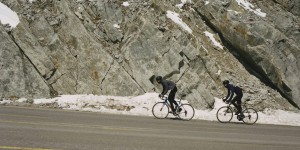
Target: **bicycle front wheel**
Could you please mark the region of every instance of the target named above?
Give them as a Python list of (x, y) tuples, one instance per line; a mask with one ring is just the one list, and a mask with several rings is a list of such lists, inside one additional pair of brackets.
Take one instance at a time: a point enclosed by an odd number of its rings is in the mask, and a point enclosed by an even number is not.
[(223, 123), (227, 123), (230, 122), (233, 117), (233, 112), (231, 108), (227, 106), (224, 106), (220, 108), (217, 112), (216, 116), (219, 122)]
[(152, 109), (152, 113), (155, 118), (162, 119), (167, 117), (169, 113), (169, 108), (167, 104), (163, 102), (159, 102), (155, 104)]
[(243, 113), (245, 117), (243, 120), (244, 123), (250, 125), (255, 124), (258, 119), (258, 114), (256, 110), (252, 108), (248, 108), (244, 110)]
[(194, 116), (195, 112), (193, 107), (189, 104), (182, 104), (178, 109), (181, 111), (177, 113), (179, 114), (178, 115), (180, 119), (185, 120), (191, 120)]

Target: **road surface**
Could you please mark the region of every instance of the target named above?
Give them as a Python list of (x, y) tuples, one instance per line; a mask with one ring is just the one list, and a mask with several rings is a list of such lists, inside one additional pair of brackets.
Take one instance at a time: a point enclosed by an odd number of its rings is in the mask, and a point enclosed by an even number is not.
[(48, 149), (93, 150), (167, 150), (228, 150), (300, 150), (300, 127), (287, 126), (263, 125), (259, 124), (251, 125), (245, 125), (241, 123), (231, 123), (225, 124), (214, 122), (198, 120), (184, 121), (173, 119), (156, 119), (152, 117), (145, 117), (107, 114), (87, 112), (70, 111), (55, 109), (49, 109), (22, 107), (0, 106), (0, 149), (37, 149), (44, 150)]

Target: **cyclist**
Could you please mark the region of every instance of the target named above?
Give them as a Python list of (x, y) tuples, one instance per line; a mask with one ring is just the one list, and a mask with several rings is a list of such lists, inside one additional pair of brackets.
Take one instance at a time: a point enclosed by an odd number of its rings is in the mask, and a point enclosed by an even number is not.
[[(174, 104), (175, 104), (177, 109), (178, 105), (176, 101), (175, 102), (175, 97), (177, 90), (176, 84), (174, 82), (167, 80), (162, 79), (162, 77), (161, 76), (157, 76), (156, 79), (157, 82), (163, 86), (163, 90), (161, 94), (159, 94), (160, 99), (161, 98), (170, 90), (171, 90), (168, 97), (168, 100), (170, 104), (171, 109), (173, 114), (176, 114), (174, 107), (173, 103)], [(180, 112), (180, 109), (179, 110)]]
[[(228, 80), (224, 80), (223, 83), (223, 85), (227, 88), (228, 92), (228, 93), (225, 99), (222, 100), (227, 103), (231, 102), (236, 108), (238, 110), (235, 114), (235, 115), (239, 115), (240, 113), (239, 121), (240, 121), (245, 117), (242, 112), (241, 102), (242, 96), (243, 98), (243, 93), (241, 88), (237, 86), (235, 86), (231, 84), (230, 85)], [(236, 95), (233, 99), (233, 95), (236, 94)]]

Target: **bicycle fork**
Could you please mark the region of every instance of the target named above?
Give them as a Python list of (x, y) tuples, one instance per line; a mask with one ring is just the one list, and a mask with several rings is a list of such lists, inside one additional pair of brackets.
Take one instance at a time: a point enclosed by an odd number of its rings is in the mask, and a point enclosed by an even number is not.
[(163, 108), (166, 104), (164, 103), (160, 109), (161, 112)]

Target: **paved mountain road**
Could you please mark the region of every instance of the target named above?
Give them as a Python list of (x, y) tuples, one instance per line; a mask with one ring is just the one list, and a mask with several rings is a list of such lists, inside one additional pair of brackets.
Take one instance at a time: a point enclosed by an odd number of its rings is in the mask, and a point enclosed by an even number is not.
[(94, 149), (105, 150), (164, 150), (168, 149), (175, 150), (228, 150), (226, 149), (235, 150), (293, 150), (300, 149), (300, 127), (285, 126), (263, 125), (259, 124), (253, 125), (247, 125), (236, 123), (222, 124), (217, 122), (203, 121), (199, 120), (183, 121), (171, 119), (155, 119), (152, 117), (146, 117), (119, 115), (115, 115), (85, 112), (70, 111), (51, 109), (0, 106), (0, 149), (67, 149), (90, 150)]

